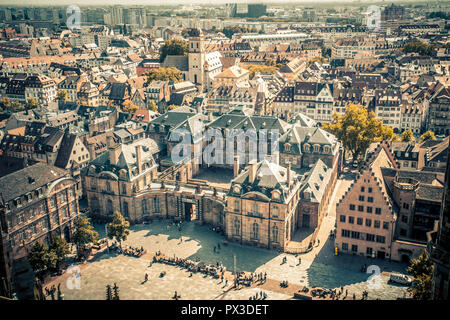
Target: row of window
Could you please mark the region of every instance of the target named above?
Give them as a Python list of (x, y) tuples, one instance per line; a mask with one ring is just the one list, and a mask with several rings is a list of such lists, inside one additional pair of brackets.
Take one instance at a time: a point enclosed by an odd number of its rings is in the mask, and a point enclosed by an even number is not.
[[(259, 207), (257, 202), (254, 202), (252, 205), (251, 209), (248, 212), (249, 215), (256, 216), (260, 216)], [(277, 206), (273, 206), (271, 212), (271, 217), (276, 218), (279, 216), (279, 209)], [(239, 212), (240, 210), (240, 202), (239, 200), (235, 200), (234, 203), (234, 212)]]
[(385, 243), (386, 239), (385, 236), (376, 235), (367, 233), (360, 233), (362, 232), (348, 230), (342, 229), (341, 234), (341, 236), (345, 238), (349, 238), (363, 240), (371, 242), (384, 243)]
[[(250, 239), (253, 240), (259, 240), (259, 226), (256, 222), (252, 224), (250, 234)], [(233, 235), (236, 236), (240, 236), (241, 234), (241, 224), (240, 220), (236, 219), (235, 221), (234, 219), (233, 231)], [(272, 236), (271, 241), (275, 243), (278, 243), (279, 231), (277, 226), (273, 224), (272, 231)]]
[[(373, 211), (373, 207), (369, 206), (366, 207), (366, 212), (368, 213), (372, 213)], [(379, 207), (375, 208), (375, 214), (380, 215), (381, 215), (381, 208), (377, 208)], [(350, 204), (349, 207), (349, 208), (351, 211), (355, 211), (356, 206), (354, 204)], [(358, 211), (360, 212), (364, 212), (364, 206), (362, 205), (358, 205)]]
[[(374, 251), (373, 248), (369, 247), (366, 248), (366, 253), (368, 256), (372, 256)], [(354, 244), (352, 244), (351, 248), (351, 252), (356, 253), (358, 252), (358, 245)], [(349, 251), (348, 243), (342, 243), (342, 250), (345, 251)]]
[[(368, 227), (372, 227), (372, 219), (366, 218), (365, 221), (365, 226)], [(380, 228), (381, 221), (379, 220), (374, 220), (373, 228)], [(348, 216), (348, 223), (351, 224), (355, 224), (355, 217), (351, 216)], [(356, 224), (359, 225), (363, 225), (363, 218), (359, 216), (356, 220)], [(389, 222), (383, 221), (383, 229), (389, 230)], [(346, 221), (346, 216), (344, 215), (340, 215), (340, 222), (345, 223)]]

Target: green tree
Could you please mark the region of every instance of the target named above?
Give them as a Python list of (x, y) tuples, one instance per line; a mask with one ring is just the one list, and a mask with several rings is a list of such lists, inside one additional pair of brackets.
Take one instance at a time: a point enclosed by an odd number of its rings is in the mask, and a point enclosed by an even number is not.
[(160, 51), (160, 62), (164, 61), (166, 56), (169, 55), (186, 55), (188, 51), (188, 42), (183, 40), (175, 39), (171, 40), (167, 40), (163, 46), (161, 46)]
[(37, 102), (33, 97), (30, 97), (26, 99), (26, 105), (27, 109), (34, 109), (38, 107), (38, 103)]
[(129, 222), (125, 220), (121, 213), (116, 211), (114, 214), (112, 222), (108, 224), (108, 238), (111, 239), (117, 239), (115, 240), (121, 243), (122, 240), (126, 240), (128, 236), (130, 231), (129, 232), (128, 228), (131, 224)]
[(149, 110), (156, 112), (158, 112), (158, 107), (154, 101), (152, 100), (150, 100), (148, 107)]
[(175, 109), (181, 106), (175, 105), (171, 104), (173, 105), (169, 105), (167, 108), (168, 111)]
[(84, 216), (79, 216), (77, 220), (75, 220), (75, 232), (73, 237), (73, 241), (76, 245), (78, 254), (80, 254), (80, 252), (85, 250), (88, 244), (97, 241), (98, 237), (98, 233), (94, 229), (90, 221), (90, 219)]
[(411, 142), (415, 140), (413, 133), (410, 129), (406, 130), (401, 134), (401, 141), (406, 142)]
[(267, 74), (275, 74), (279, 69), (279, 68), (275, 66), (265, 65), (249, 65), (244, 67), (248, 70), (249, 70), (249, 78), (252, 79), (253, 79), (256, 73)]
[(335, 135), (343, 144), (344, 149), (350, 151), (354, 160), (358, 159), (359, 155), (364, 154), (371, 143), (385, 139), (392, 139), (394, 136), (393, 132), (383, 126), (382, 121), (377, 118), (373, 112), (368, 112), (363, 106), (359, 105), (349, 104), (346, 108), (345, 115), (340, 115), (335, 112), (332, 116), (332, 121), (329, 123), (323, 123), (321, 128)]
[(147, 78), (146, 83), (149, 84), (153, 81), (157, 80), (166, 81), (180, 82), (182, 79), (182, 75), (180, 71), (176, 68), (170, 67), (168, 68), (155, 68), (151, 70), (146, 74)]
[(421, 55), (428, 56), (432, 54), (435, 47), (434, 45), (429, 45), (423, 42), (419, 41), (411, 41), (407, 43), (406, 43), (402, 50), (405, 53), (417, 53)]
[(47, 245), (39, 242), (36, 242), (31, 249), (28, 256), (29, 261), (32, 268), (37, 274), (40, 277), (45, 271), (55, 269), (57, 264), (57, 257), (55, 252), (51, 251)]
[(414, 284), (407, 290), (412, 294), (414, 300), (427, 300), (431, 299), (432, 287), (433, 268), (433, 264), (426, 250), (416, 259), (412, 259), (410, 265), (407, 269), (407, 272), (411, 274), (415, 280)]
[(60, 102), (67, 102), (68, 100), (68, 94), (66, 90), (61, 90), (57, 92), (57, 100)]
[(59, 269), (62, 263), (66, 257), (70, 252), (69, 245), (64, 238), (63, 238), (59, 235), (53, 234), (52, 237), (52, 241), (50, 246), (50, 250), (54, 252), (57, 258), (57, 263), (56, 267)]
[(423, 134), (420, 137), (420, 141), (423, 142), (430, 140), (436, 140), (436, 137), (433, 131), (429, 130), (427, 131)]

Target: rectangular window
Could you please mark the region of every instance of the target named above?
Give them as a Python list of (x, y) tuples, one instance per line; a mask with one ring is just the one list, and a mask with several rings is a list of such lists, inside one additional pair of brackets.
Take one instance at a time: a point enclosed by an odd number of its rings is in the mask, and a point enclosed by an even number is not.
[(350, 210), (354, 211), (355, 209), (355, 205), (354, 204), (350, 204), (349, 209), (350, 207)]
[(401, 221), (404, 223), (407, 223), (408, 221), (408, 217), (406, 215), (402, 215), (401, 217)]
[(348, 244), (346, 243), (342, 243), (342, 250), (344, 251), (348, 251)]
[(354, 224), (354, 217), (350, 216), (349, 217), (349, 222), (350, 224)]
[(405, 209), (409, 209), (409, 204), (407, 203), (403, 203), (403, 208)]
[(363, 202), (365, 198), (363, 195), (360, 195), (359, 197), (359, 201)]
[(356, 253), (358, 250), (358, 246), (354, 244), (352, 246), (352, 252)]
[(368, 197), (367, 200), (369, 203), (373, 203), (373, 197)]
[(234, 210), (235, 212), (239, 212), (240, 205), (239, 204), (239, 200), (235, 200), (234, 203)]
[(17, 216), (18, 223), (20, 224), (24, 222), (24, 218), (22, 213), (19, 213)]
[(344, 222), (344, 224), (346, 220), (346, 216), (344, 215), (340, 215), (340, 222)]
[(381, 213), (381, 208), (376, 208), (375, 213), (375, 214), (380, 215)]
[(376, 238), (376, 242), (379, 243), (385, 243), (385, 238), (386, 237), (377, 235)]
[(372, 193), (372, 188), (370, 186), (368, 189), (368, 193)]
[(342, 229), (341, 235), (343, 236), (341, 237), (348, 237), (346, 238), (350, 237), (350, 232), (351, 231)]
[(364, 206), (360, 205), (358, 207), (358, 211), (360, 212), (364, 212)]
[(374, 223), (374, 227), (376, 228), (380, 228), (380, 221), (379, 220), (375, 220)]
[(358, 225), (362, 225), (363, 223), (363, 218), (357, 218), (357, 223)]
[(365, 187), (361, 187), (361, 192), (365, 192)]
[(366, 219), (366, 225), (367, 227), (371, 227), (371, 219)]
[(351, 238), (355, 239), (359, 239), (360, 237), (360, 232), (355, 231), (351, 231)]
[(375, 235), (371, 234), (366, 234), (366, 241), (374, 242), (375, 240)]
[(367, 246), (366, 253), (368, 256), (372, 256), (373, 250), (372, 248), (368, 247)]
[(368, 207), (370, 206), (366, 207), (367, 214), (368, 213), (372, 213), (372, 207)]
[(389, 222), (383, 222), (383, 229), (389, 230)]

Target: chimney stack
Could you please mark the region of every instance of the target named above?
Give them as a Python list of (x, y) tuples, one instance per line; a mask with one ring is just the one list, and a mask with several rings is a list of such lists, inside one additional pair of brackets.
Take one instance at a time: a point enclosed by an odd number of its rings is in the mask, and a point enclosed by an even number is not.
[(238, 156), (235, 156), (234, 159), (234, 168), (233, 166), (234, 172), (234, 177), (237, 177), (239, 173), (239, 165)]
[(109, 160), (110, 164), (115, 165), (117, 164), (119, 155), (120, 155), (121, 151), (121, 144), (116, 143), (111, 135), (108, 135), (107, 138), (107, 146), (109, 153)]
[(291, 186), (291, 164), (289, 160), (287, 170), (287, 179), (288, 187), (290, 190)]
[(141, 147), (140, 145), (136, 145), (135, 147), (136, 151), (136, 161), (138, 170), (138, 174), (141, 174), (142, 172), (142, 160), (141, 151)]
[(257, 165), (256, 160), (252, 160), (250, 163), (249, 168), (249, 182), (252, 183), (255, 181), (256, 173), (256, 169)]

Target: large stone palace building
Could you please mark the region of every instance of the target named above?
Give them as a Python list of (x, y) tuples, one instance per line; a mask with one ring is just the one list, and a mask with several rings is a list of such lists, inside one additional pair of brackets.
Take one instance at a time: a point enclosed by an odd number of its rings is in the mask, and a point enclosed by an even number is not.
[[(259, 246), (284, 250), (298, 228), (318, 228), (328, 208), (328, 203), (340, 169), (342, 149), (335, 137), (312, 125), (307, 119), (300, 119), (293, 125), (271, 116), (254, 116), (243, 110), (235, 110), (214, 120), (185, 106), (170, 111), (151, 121), (146, 132), (147, 137), (120, 146), (112, 137), (108, 137), (108, 151), (91, 162), (87, 169), (84, 183), (92, 216), (109, 219), (115, 211), (119, 211), (132, 223), (139, 223), (157, 218), (193, 221), (210, 224), (223, 231), (229, 239)], [(203, 132), (209, 128), (224, 130), (228, 128), (242, 128), (242, 126), (255, 129), (276, 128), (284, 135), (294, 125), (296, 137), (301, 136), (297, 143), (301, 146), (300, 156), (304, 160), (290, 163), (290, 151), (286, 154), (283, 149), (274, 157), (270, 156), (263, 159), (249, 159), (247, 141), (245, 161), (239, 161), (239, 157), (234, 153), (232, 165), (234, 177), (228, 187), (211, 185), (205, 180), (196, 179), (196, 174), (201, 170), (224, 170), (223, 166), (200, 164), (193, 160), (174, 162), (170, 155), (177, 141), (170, 141), (176, 129), (184, 128), (193, 136), (198, 131)], [(308, 149), (301, 145), (305, 139), (310, 142), (312, 148)], [(195, 141), (190, 139), (190, 150), (194, 152)], [(307, 121), (310, 127), (301, 128)], [(283, 166), (278, 162), (283, 158)]]

